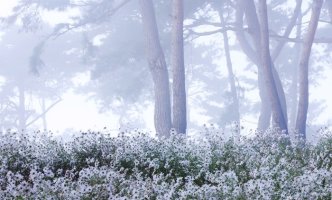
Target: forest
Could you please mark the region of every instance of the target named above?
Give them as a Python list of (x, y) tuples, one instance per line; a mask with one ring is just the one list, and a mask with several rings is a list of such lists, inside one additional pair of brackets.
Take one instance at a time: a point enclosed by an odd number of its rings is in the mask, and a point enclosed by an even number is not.
[(332, 53), (332, 0), (93, 0), (1, 0), (0, 8), (0, 199), (246, 199), (332, 199), (332, 135), (330, 127), (332, 109), (330, 92)]

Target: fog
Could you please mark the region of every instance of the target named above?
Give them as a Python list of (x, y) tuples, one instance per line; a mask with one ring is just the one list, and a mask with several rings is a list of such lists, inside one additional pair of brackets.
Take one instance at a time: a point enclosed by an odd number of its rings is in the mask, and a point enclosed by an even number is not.
[[(264, 130), (275, 125), (271, 112), (275, 113), (272, 101), (269, 97), (268, 81), (263, 74), (261, 83), (258, 78), (262, 68), (259, 61), (260, 57), (255, 42), (260, 40), (256, 34), (260, 27), (255, 28), (248, 14), (238, 17), (237, 4), (232, 1), (185, 1), (183, 16), (183, 31), (180, 38), (174, 39), (176, 34), (173, 15), (171, 11), (171, 1), (153, 1), (157, 26), (157, 39), (153, 39), (155, 32), (149, 29), (154, 23), (150, 12), (145, 13), (144, 6), (135, 1), (94, 1), (49, 0), (37, 1), (11, 1), (1, 0), (0, 69), (0, 130), (27, 131), (45, 130), (60, 134), (78, 131), (107, 129), (116, 135), (120, 130), (144, 130), (154, 135), (174, 127), (179, 132), (198, 133), (207, 126), (223, 130), (239, 129), (243, 135), (249, 135), (254, 129)], [(302, 49), (304, 49), (312, 13), (312, 3), (308, 0), (304, 0), (298, 10), (296, 2), (274, 0), (267, 3), (269, 34), (269, 44), (272, 62), (278, 77), (273, 82), (284, 92), (284, 104), (279, 90), (279, 98), (289, 132), (296, 130), (296, 120), (298, 116), (301, 83), (301, 69), (300, 62)], [(315, 137), (318, 129), (331, 125), (332, 97), (329, 93), (332, 82), (330, 78), (331, 70), (331, 7), (327, 2), (322, 8), (308, 64), (309, 105), (305, 123), (307, 137)], [(165, 62), (165, 65), (153, 66), (153, 62)], [(181, 77), (181, 68), (182, 64), (184, 72)]]

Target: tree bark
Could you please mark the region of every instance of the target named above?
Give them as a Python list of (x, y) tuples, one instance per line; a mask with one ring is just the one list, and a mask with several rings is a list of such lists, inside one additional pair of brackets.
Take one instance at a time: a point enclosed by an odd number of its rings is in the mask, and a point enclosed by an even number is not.
[(186, 117), (186, 95), (185, 76), (184, 55), (183, 32), (183, 20), (184, 16), (183, 9), (183, 0), (172, 0), (172, 22), (171, 57), (171, 64), (173, 72), (173, 111), (173, 127), (177, 133), (186, 133), (186, 128), (187, 124)]
[(264, 131), (268, 129), (270, 125), (272, 113), (271, 108), (271, 106), (269, 102), (269, 99), (263, 78), (262, 70), (258, 70), (258, 79), (259, 95), (261, 100), (260, 113), (258, 120), (258, 124), (257, 129), (260, 131)]
[[(244, 52), (249, 58), (257, 67), (258, 83), (259, 96), (261, 101), (260, 110), (257, 129), (261, 131), (265, 131), (270, 125), (271, 113), (270, 105), (268, 99), (267, 92), (263, 83), (262, 79), (262, 75), (261, 68), (258, 55), (260, 54), (259, 40), (260, 36), (258, 19), (256, 13), (256, 9), (253, 1), (249, 0), (250, 1), (244, 0), (239, 0), (238, 3), (236, 13), (236, 19), (238, 30), (236, 33), (237, 38), (241, 47)], [(245, 15), (248, 26), (248, 30), (254, 43), (254, 45), (250, 44), (243, 30), (243, 16)]]
[[(287, 127), (288, 127), (288, 123), (287, 108), (286, 98), (282, 84), (281, 80), (273, 62), (272, 61), (271, 57), (270, 59), (271, 65), (273, 77), (274, 78), (274, 82), (276, 86), (277, 92), (279, 99), (283, 116), (285, 122)], [(272, 115), (272, 121), (276, 121), (273, 119), (274, 115)]]
[(274, 125), (282, 130), (287, 132), (287, 122), (285, 118), (277, 89), (277, 87), (275, 83), (274, 78), (272, 67), (271, 57), (269, 47), (269, 35), (268, 22), (267, 9), (266, 0), (259, 0), (259, 4), (260, 28), (260, 32), (261, 38), (260, 42), (261, 52), (261, 58), (262, 72), (264, 82), (268, 91), (269, 99), (271, 102), (272, 113), (273, 117)]
[(44, 131), (47, 131), (48, 130), (47, 125), (46, 109), (46, 102), (45, 97), (42, 97), (42, 112), (45, 113), (42, 117), (42, 120)]
[[(294, 54), (293, 63), (292, 61), (294, 67), (292, 71), (292, 82), (290, 88), (289, 96), (290, 100), (290, 111), (289, 130), (290, 130), (294, 133), (295, 128), (297, 111), (298, 97), (298, 72), (299, 60), (301, 48), (300, 44), (295, 44), (295, 49), (296, 53)], [(297, 39), (301, 39), (302, 31), (302, 12), (299, 16), (297, 21), (296, 36)]]
[[(257, 65), (258, 73), (258, 85), (259, 93), (261, 101), (261, 105), (260, 114), (258, 122), (258, 130), (264, 131), (270, 126), (271, 114), (271, 107), (270, 100), (268, 97), (268, 91), (265, 86), (264, 83), (263, 73), (261, 64), (260, 59), (258, 55), (261, 55), (261, 51), (260, 40), (261, 37), (259, 20), (256, 12), (256, 8), (253, 0), (239, 0), (237, 8), (236, 17), (237, 25), (239, 30), (236, 33), (237, 37), (242, 48), (246, 55)], [(273, 77), (277, 90), (279, 100), (281, 103), (284, 118), (287, 123), (287, 111), (286, 100), (282, 84), (279, 76), (271, 59), (270, 58), (271, 63), (270, 64), (272, 68)], [(244, 32), (241, 30), (243, 26), (243, 14), (245, 14), (246, 19), (248, 26), (248, 33), (250, 34), (253, 41), (253, 48), (250, 44), (245, 36)]]
[(154, 116), (154, 120), (156, 132), (158, 136), (169, 136), (169, 132), (171, 128), (171, 108), (170, 101), (169, 78), (168, 73), (163, 51), (160, 43), (158, 29), (155, 16), (154, 6), (152, 0), (141, 0), (139, 1), (142, 14), (142, 21), (144, 29), (146, 42), (146, 50), (148, 63), (150, 71), (152, 76), (154, 87), (155, 103)]
[(297, 116), (296, 123), (296, 131), (302, 138), (306, 139), (306, 125), (308, 106), (309, 102), (308, 69), (310, 55), (313, 42), (318, 23), (319, 18), (323, 2), (323, 0), (314, 0), (313, 2), (312, 13), (308, 28), (308, 31), (305, 37), (301, 52), (299, 67), (299, 99)]
[(327, 8), (329, 13), (331, 23), (332, 21), (332, 1), (331, 0), (327, 0), (326, 3)]
[[(239, 128), (240, 126), (240, 118), (239, 103), (238, 94), (235, 82), (235, 75), (234, 77), (232, 62), (230, 52), (228, 36), (227, 30), (222, 33), (223, 34), (223, 38), (224, 48), (226, 60), (228, 75), (228, 80), (231, 92), (232, 98), (232, 102), (234, 114), (234, 118)], [(225, 29), (225, 25), (226, 26), (222, 11), (223, 10), (219, 9), (218, 12), (222, 28)]]
[(26, 116), (25, 99), (25, 90), (23, 84), (19, 84), (18, 87), (19, 102), (17, 114), (18, 114), (18, 130), (19, 132), (23, 132), (25, 130), (26, 126)]

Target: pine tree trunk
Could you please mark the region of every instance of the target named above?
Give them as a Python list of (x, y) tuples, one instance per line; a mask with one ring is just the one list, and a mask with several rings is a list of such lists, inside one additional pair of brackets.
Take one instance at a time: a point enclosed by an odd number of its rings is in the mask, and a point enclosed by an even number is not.
[[(271, 116), (271, 108), (272, 108), (268, 93), (268, 89), (266, 88), (264, 79), (263, 66), (261, 66), (260, 57), (257, 55), (261, 55), (261, 43), (260, 39), (261, 37), (259, 20), (257, 15), (256, 10), (255, 4), (253, 0), (239, 0), (238, 3), (236, 16), (237, 20), (237, 25), (239, 29), (243, 28), (243, 14), (245, 14), (248, 27), (248, 33), (250, 34), (253, 41), (253, 46), (248, 42), (242, 30), (236, 32), (237, 37), (243, 50), (248, 57), (257, 65), (258, 75), (258, 85), (259, 93), (261, 101), (261, 106), (259, 119), (258, 124), (258, 130), (264, 131), (270, 126)], [(273, 63), (270, 58), (270, 66), (272, 67), (273, 79), (277, 88), (278, 98), (281, 103), (284, 118), (287, 124), (287, 111), (286, 100), (280, 78), (275, 68)]]
[[(292, 68), (292, 81), (289, 94), (290, 102), (290, 115), (289, 126), (289, 130), (292, 130), (293, 133), (295, 129), (296, 117), (297, 113), (298, 95), (298, 73), (299, 59), (300, 55), (301, 47), (299, 43), (295, 44), (295, 50), (296, 52), (293, 61), (293, 66), (297, 66)], [(296, 32), (296, 38), (300, 40), (301, 39), (302, 25), (302, 13), (298, 18)]]
[(169, 136), (169, 132), (171, 128), (171, 111), (170, 100), (169, 79), (168, 72), (165, 60), (163, 51), (160, 44), (159, 35), (155, 15), (155, 13), (152, 0), (141, 0), (139, 1), (142, 14), (142, 21), (144, 28), (146, 40), (146, 50), (148, 63), (150, 71), (152, 76), (154, 87), (155, 103), (154, 116), (154, 120), (156, 132), (158, 136)]
[(279, 98), (277, 87), (274, 80), (271, 58), (269, 47), (269, 35), (268, 22), (267, 9), (266, 0), (259, 0), (259, 4), (258, 11), (259, 9), (260, 27), (260, 32), (261, 38), (260, 42), (261, 52), (261, 62), (263, 75), (263, 79), (268, 92), (269, 99), (271, 103), (272, 113), (273, 117), (274, 125), (282, 130), (287, 132), (287, 122), (284, 116), (285, 113), (283, 111), (281, 102)]
[(326, 0), (326, 5), (329, 13), (330, 19), (331, 23), (332, 21), (332, 1), (330, 0)]
[[(229, 42), (227, 31), (225, 31), (221, 34), (223, 34), (223, 38), (224, 48), (226, 60), (228, 76), (228, 80), (231, 92), (232, 98), (232, 106), (234, 113), (234, 118), (239, 128), (240, 126), (240, 118), (239, 103), (238, 94), (235, 82), (235, 75), (234, 77), (232, 62), (230, 53)], [(224, 30), (226, 26), (222, 11), (223, 10), (219, 9), (219, 16), (222, 28), (224, 28)]]
[[(268, 100), (267, 92), (262, 78), (262, 72), (259, 60), (260, 49), (259, 45), (260, 45), (259, 41), (260, 35), (259, 28), (259, 24), (254, 3), (252, 0), (239, 0), (237, 5), (236, 16), (238, 31), (236, 31), (236, 35), (241, 47), (243, 51), (249, 58), (257, 67), (258, 86), (260, 101), (261, 101), (260, 110), (257, 129), (261, 131), (265, 131), (270, 125), (271, 115), (271, 111), (270, 104)], [(246, 20), (248, 25), (248, 31), (254, 44), (252, 45), (248, 40), (243, 30), (243, 18), (244, 14), (246, 16)]]
[(26, 126), (26, 116), (25, 99), (25, 90), (23, 84), (19, 84), (18, 86), (19, 98), (19, 104), (17, 113), (18, 115), (18, 130), (19, 132), (23, 132), (25, 130)]
[(42, 97), (42, 113), (46, 113), (42, 116), (42, 119), (44, 131), (47, 131), (48, 130), (47, 126), (47, 122), (46, 111), (47, 113), (46, 108), (46, 101), (44, 97)]
[(270, 125), (272, 113), (271, 108), (271, 106), (269, 102), (269, 99), (263, 78), (262, 70), (259, 70), (258, 77), (258, 81), (259, 95), (261, 100), (260, 113), (258, 120), (258, 124), (257, 129), (260, 131), (264, 131), (268, 129)]
[[(276, 69), (273, 62), (271, 61), (271, 66), (274, 82), (276, 86), (277, 92), (279, 99), (283, 116), (285, 122), (287, 127), (288, 127), (288, 123), (287, 108), (286, 97), (283, 88), (281, 80), (279, 76), (279, 74)], [(275, 121), (272, 115), (272, 119), (273, 123)], [(271, 56), (270, 59), (271, 60)]]
[(296, 123), (296, 131), (302, 138), (306, 139), (306, 125), (308, 106), (309, 103), (308, 68), (312, 45), (317, 27), (322, 5), (324, 0), (314, 0), (313, 2), (312, 13), (307, 33), (305, 37), (301, 52), (299, 67), (299, 99), (297, 116)]
[(173, 119), (173, 128), (179, 133), (186, 133), (187, 122), (186, 115), (186, 101), (185, 70), (184, 61), (183, 26), (183, 0), (172, 0), (172, 32), (171, 55), (171, 63), (173, 75)]

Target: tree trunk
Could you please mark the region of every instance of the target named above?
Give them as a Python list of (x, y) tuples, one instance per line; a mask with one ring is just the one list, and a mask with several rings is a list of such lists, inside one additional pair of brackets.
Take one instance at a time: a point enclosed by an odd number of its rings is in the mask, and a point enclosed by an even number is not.
[[(288, 123), (287, 108), (286, 97), (283, 88), (281, 80), (277, 71), (275, 67), (273, 62), (272, 62), (270, 58), (271, 64), (272, 72), (275, 85), (276, 85), (277, 92), (279, 99), (283, 116), (285, 122), (287, 127), (288, 127)], [(272, 117), (272, 121), (276, 121), (273, 119), (273, 115)]]
[(262, 70), (259, 70), (258, 75), (258, 79), (259, 95), (261, 100), (260, 113), (258, 120), (258, 124), (257, 129), (260, 131), (264, 131), (268, 129), (270, 125), (271, 117), (272, 113), (271, 111), (271, 107), (269, 101), (269, 99), (263, 78)]
[[(292, 82), (290, 88), (289, 96), (290, 100), (290, 111), (289, 130), (293, 130), (291, 131), (294, 132), (295, 128), (297, 109), (298, 99), (298, 67), (294, 67), (292, 71)], [(296, 43), (294, 48), (295, 48), (296, 53), (293, 59), (293, 66), (299, 66), (299, 59), (300, 55), (301, 47), (299, 43)], [(296, 32), (296, 38), (300, 40), (301, 39), (302, 27), (302, 13), (301, 13), (298, 18)]]
[[(228, 36), (227, 31), (225, 31), (221, 34), (223, 34), (223, 38), (224, 48), (226, 60), (228, 75), (228, 80), (231, 92), (232, 98), (232, 102), (234, 114), (234, 119), (239, 127), (240, 127), (240, 119), (239, 102), (237, 90), (235, 82), (235, 75), (234, 77), (232, 62), (230, 52)], [(223, 10), (219, 9), (219, 16), (222, 28), (225, 29), (226, 26), (222, 11)]]
[(332, 21), (332, 1), (330, 0), (326, 0), (326, 2), (325, 0), (326, 4), (329, 14), (331, 23)]
[(19, 85), (18, 86), (19, 104), (17, 113), (18, 115), (18, 130), (19, 132), (23, 132), (25, 130), (26, 126), (26, 116), (25, 99), (25, 90), (23, 85), (21, 84)]
[(277, 127), (287, 132), (287, 122), (285, 119), (278, 93), (276, 84), (275, 84), (273, 72), (272, 67), (271, 57), (269, 47), (269, 35), (268, 22), (267, 9), (266, 0), (259, 0), (259, 4), (260, 28), (260, 32), (261, 38), (260, 42), (261, 52), (261, 62), (262, 66), (263, 78), (265, 84), (268, 91), (269, 99), (271, 101), (271, 105), (274, 124)]
[(186, 117), (186, 97), (185, 76), (184, 57), (183, 34), (183, 0), (172, 0), (172, 32), (171, 55), (171, 64), (173, 72), (173, 128), (179, 133), (186, 133), (186, 128), (187, 124)]
[(44, 131), (47, 131), (48, 130), (47, 126), (47, 122), (46, 111), (47, 113), (46, 108), (46, 101), (44, 97), (42, 97), (42, 113), (46, 113), (42, 116), (42, 120)]
[(169, 136), (169, 132), (171, 128), (171, 110), (170, 101), (169, 78), (168, 73), (163, 51), (160, 44), (159, 35), (155, 15), (155, 13), (152, 0), (141, 0), (139, 1), (142, 14), (142, 22), (144, 27), (146, 42), (146, 50), (148, 63), (150, 71), (152, 76), (154, 87), (155, 103), (154, 116), (154, 120), (156, 132), (158, 136)]
[[(237, 5), (236, 16), (237, 27), (238, 31), (236, 31), (236, 35), (241, 47), (244, 52), (249, 58), (257, 67), (258, 73), (258, 84), (259, 96), (261, 101), (260, 112), (259, 116), (257, 130), (264, 131), (270, 126), (271, 112), (270, 104), (269, 103), (266, 89), (262, 80), (262, 75), (261, 68), (258, 55), (260, 54), (259, 40), (260, 36), (258, 19), (256, 13), (256, 9), (253, 1), (249, 0), (239, 0)], [(243, 15), (245, 14), (248, 25), (248, 30), (254, 43), (254, 45), (250, 44), (243, 30)]]
[(306, 125), (308, 106), (309, 99), (308, 76), (308, 68), (312, 45), (317, 27), (321, 9), (324, 0), (314, 0), (313, 2), (312, 13), (307, 33), (305, 37), (301, 52), (299, 67), (299, 99), (297, 116), (296, 123), (296, 131), (302, 138), (306, 139)]
[[(236, 17), (237, 24), (239, 31), (236, 32), (237, 37), (243, 50), (248, 57), (257, 65), (258, 73), (258, 85), (259, 93), (261, 101), (261, 106), (259, 119), (258, 124), (258, 130), (264, 131), (270, 126), (271, 114), (271, 107), (268, 91), (265, 86), (262, 75), (264, 74), (262, 70), (264, 68), (261, 65), (260, 59), (258, 55), (261, 55), (261, 48), (260, 39), (261, 37), (259, 20), (256, 12), (256, 8), (253, 0), (239, 0), (238, 3)], [(287, 123), (287, 111), (286, 100), (281, 81), (272, 61), (270, 64), (272, 68), (273, 77), (277, 90), (279, 100), (281, 103), (284, 118)], [(250, 34), (253, 41), (253, 48), (250, 44), (246, 38), (244, 32), (240, 30), (243, 28), (243, 14), (245, 14), (248, 26), (248, 33)]]

